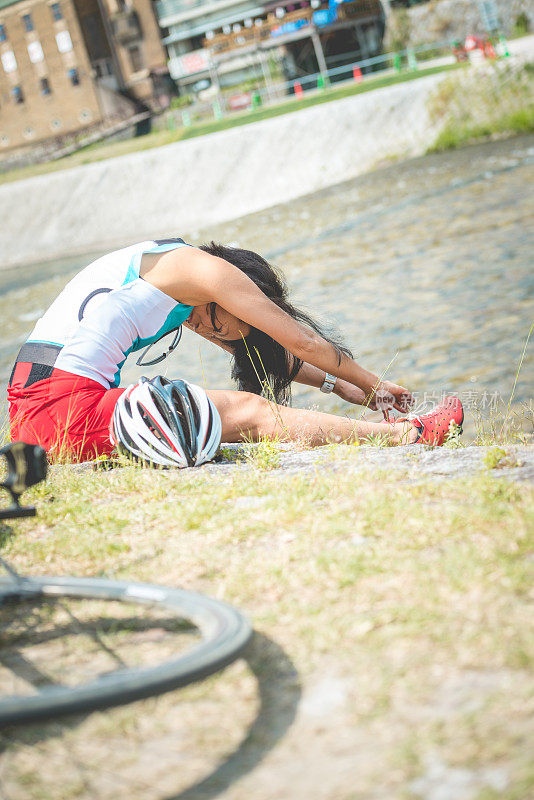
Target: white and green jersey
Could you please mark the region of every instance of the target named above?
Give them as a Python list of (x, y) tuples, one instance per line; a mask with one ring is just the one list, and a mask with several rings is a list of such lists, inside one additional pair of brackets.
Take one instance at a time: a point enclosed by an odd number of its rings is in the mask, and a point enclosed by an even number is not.
[(139, 350), (155, 342), (165, 334), (179, 327), (190, 315), (192, 307), (178, 302), (140, 277), (141, 257), (148, 253), (161, 253), (187, 245), (180, 239), (167, 239), (142, 242), (106, 255), (91, 263), (71, 280), (36, 325), (19, 355), (18, 361), (29, 361), (43, 364), (95, 380), (106, 388), (119, 386), (120, 371), (130, 352)]

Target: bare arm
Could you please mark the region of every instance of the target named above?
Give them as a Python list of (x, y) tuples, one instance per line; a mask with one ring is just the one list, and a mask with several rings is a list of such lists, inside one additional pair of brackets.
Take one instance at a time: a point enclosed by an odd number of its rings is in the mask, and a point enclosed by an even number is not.
[[(367, 405), (368, 399), (363, 390), (342, 379), (338, 379), (332, 392), (347, 402), (359, 405)], [(325, 378), (325, 372), (307, 363), (303, 363), (294, 380), (299, 383), (319, 388), (322, 386)], [(373, 408), (374, 404), (369, 402), (369, 407)]]
[(254, 283), (236, 267), (222, 259), (215, 257), (195, 248), (182, 248), (163, 254), (157, 261), (155, 267), (145, 274), (145, 279), (175, 299), (193, 306), (215, 302), (239, 319), (262, 331), (279, 343), (292, 355), (323, 372), (328, 372), (358, 387), (367, 395), (372, 394), (380, 382), (378, 376), (362, 367), (353, 360), (343, 354), (340, 359), (332, 345), (312, 330), (295, 320), (275, 305)]
[(295, 382), (314, 387), (320, 388), (324, 382), (325, 376), (325, 372), (307, 363), (303, 362), (297, 374), (294, 379)]

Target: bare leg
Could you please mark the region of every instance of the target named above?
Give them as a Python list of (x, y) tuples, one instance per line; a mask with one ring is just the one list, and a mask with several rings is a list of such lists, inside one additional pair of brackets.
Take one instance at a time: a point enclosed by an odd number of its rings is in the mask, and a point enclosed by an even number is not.
[(392, 425), (362, 421), (325, 413), (279, 406), (259, 396), (245, 392), (215, 390), (206, 392), (216, 406), (221, 416), (222, 424), (222, 440), (228, 442), (239, 442), (245, 439), (255, 441), (261, 438), (277, 438), (282, 441), (304, 441), (311, 446), (318, 446), (335, 442), (352, 443), (371, 435), (381, 434), (392, 445), (412, 443), (417, 437), (417, 430), (409, 423)]

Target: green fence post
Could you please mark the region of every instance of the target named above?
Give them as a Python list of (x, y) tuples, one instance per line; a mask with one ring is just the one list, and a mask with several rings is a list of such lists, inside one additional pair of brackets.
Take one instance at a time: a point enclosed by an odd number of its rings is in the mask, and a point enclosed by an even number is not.
[(508, 57), (511, 55), (510, 54), (506, 37), (502, 34), (500, 34), (499, 37), (499, 43), (501, 52), (504, 57)]
[(223, 116), (221, 106), (218, 100), (215, 100), (212, 105), (214, 116), (216, 120), (220, 120)]
[(400, 72), (401, 72), (402, 67), (401, 62), (401, 56), (398, 52), (393, 55), (393, 67), (395, 71)]
[(317, 89), (321, 89), (321, 90), (325, 88), (325, 80), (323, 74), (319, 74), (317, 80)]
[(259, 108), (262, 104), (262, 100), (261, 95), (259, 91), (255, 91), (252, 95), (251, 102), (251, 107), (253, 110)]
[(184, 110), (182, 113), (182, 122), (184, 127), (190, 127), (191, 125), (191, 118), (189, 112), (190, 111)]
[(408, 66), (409, 70), (413, 71), (417, 71), (418, 67), (418, 64), (415, 53), (411, 48), (407, 50), (407, 58)]
[(169, 131), (174, 131), (176, 128), (176, 122), (175, 118), (173, 114), (170, 114), (166, 116), (167, 127)]

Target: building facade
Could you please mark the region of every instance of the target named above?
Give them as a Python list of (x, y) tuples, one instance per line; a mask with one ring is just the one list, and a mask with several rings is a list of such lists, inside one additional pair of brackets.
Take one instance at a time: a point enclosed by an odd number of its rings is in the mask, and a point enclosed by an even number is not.
[(0, 0), (0, 154), (53, 139), (61, 139), (92, 127), (105, 126), (132, 116), (142, 108), (158, 108), (168, 104), (169, 89), (166, 53), (161, 43), (160, 31), (150, 0), (132, 0), (128, 6), (120, 0)]
[(257, 0), (156, 0), (156, 11), (160, 25), (168, 33), (163, 40), (168, 49), (170, 73), (184, 93), (202, 79), (217, 80), (222, 87), (256, 75), (265, 75), (267, 59), (276, 59), (282, 64), (286, 79), (290, 80), (300, 74), (340, 65), (344, 56), (353, 61), (375, 55), (380, 51), (384, 32), (385, 14), (381, 0)]

